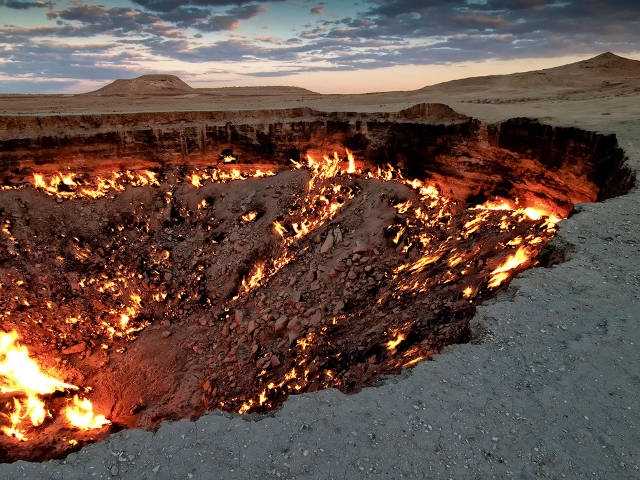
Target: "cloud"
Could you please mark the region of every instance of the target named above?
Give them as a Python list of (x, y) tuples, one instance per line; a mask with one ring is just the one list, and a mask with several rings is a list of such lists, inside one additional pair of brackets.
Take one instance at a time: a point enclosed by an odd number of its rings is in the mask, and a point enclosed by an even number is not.
[(200, 7), (227, 7), (235, 5), (241, 6), (247, 4), (253, 4), (270, 3), (284, 1), (286, 0), (272, 0), (265, 2), (256, 2), (253, 0), (189, 0), (185, 1), (175, 0), (132, 0), (132, 2), (141, 6), (148, 10), (155, 12), (168, 12), (183, 7), (197, 6)]
[[(101, 34), (108, 33), (118, 36), (123, 36), (133, 34), (139, 34), (143, 32), (153, 33), (161, 28), (161, 20), (158, 16), (135, 9), (120, 7), (109, 8), (97, 5), (78, 5), (49, 14), (49, 18), (57, 18), (57, 25), (53, 34), (60, 37), (69, 36), (85, 36), (89, 37)], [(161, 30), (167, 35), (176, 35), (169, 26)]]
[(172, 23), (181, 28), (187, 28), (199, 22), (205, 21), (211, 14), (209, 10), (193, 6), (181, 6), (172, 10), (164, 12), (153, 12), (165, 21)]
[(562, 2), (554, 0), (487, 0), (483, 3), (458, 0), (375, 0), (368, 9), (353, 19), (345, 19), (344, 23), (349, 29), (348, 33), (366, 38), (383, 36), (408, 37), (412, 38), (462, 34), (481, 31), (492, 30), (504, 33), (534, 33), (538, 31), (551, 31), (564, 32), (567, 24), (573, 30), (588, 31), (589, 25), (579, 24), (586, 18), (591, 23), (602, 23), (609, 18), (621, 18), (638, 21), (640, 17), (640, 11), (637, 7), (637, 2), (630, 0), (620, 0), (609, 2), (603, 2), (595, 0), (569, 0)]
[[(372, 68), (385, 64), (402, 64), (409, 61), (424, 64), (447, 61), (514, 58), (526, 54), (532, 56), (552, 56), (564, 53), (598, 52), (626, 42), (628, 50), (638, 50), (633, 45), (640, 44), (640, 11), (635, 0), (619, 0), (608, 2), (593, 0), (487, 0), (483, 1), (445, 0), (372, 0), (359, 14), (323, 24), (325, 32), (312, 25), (299, 36), (321, 45), (320, 39), (350, 40), (360, 39), (362, 46), (353, 46), (354, 52), (353, 61), (362, 56), (369, 55)], [(396, 45), (393, 55), (383, 50), (377, 52), (367, 51), (366, 44), (377, 39), (392, 40)]]
[(202, 21), (191, 25), (195, 28), (202, 31), (210, 31), (233, 30), (237, 29), (240, 24), (240, 20), (247, 20), (267, 11), (265, 6), (258, 4), (252, 4), (254, 5), (240, 6), (227, 10), (222, 14), (214, 14)]
[(0, 78), (0, 92), (7, 93), (23, 93), (38, 94), (46, 92), (59, 92), (75, 86), (78, 82), (74, 79), (67, 79), (63, 81), (52, 80), (41, 82), (30, 78), (10, 79), (6, 79)]
[[(326, 5), (320, 0), (298, 1), (292, 13), (293, 22), (287, 30), (280, 31), (276, 22), (270, 22), (274, 36), (268, 38), (255, 33), (261, 24), (229, 34), (242, 24), (265, 13), (269, 4), (281, 1), (221, 0), (124, 0), (115, 6), (91, 2), (64, 3), (65, 8), (42, 12), (43, 23), (36, 26), (21, 25), (0, 27), (0, 52), (3, 74), (11, 76), (46, 76), (59, 79), (78, 78), (110, 79), (140, 74), (154, 68), (211, 68), (237, 64), (236, 71), (248, 76), (273, 77), (324, 71), (367, 69), (405, 65), (427, 65), (484, 60), (583, 54), (612, 50), (620, 53), (637, 51), (640, 44), (640, 11), (635, 0), (615, 0), (608, 2), (588, 0), (363, 0), (343, 18), (325, 17)], [(15, 9), (51, 7), (49, 3), (38, 1), (0, 0), (0, 6)], [(85, 39), (83, 46), (77, 46), (79, 37)]]
[(107, 46), (103, 44), (87, 45), (70, 45), (62, 43), (49, 41), (30, 42), (28, 49), (20, 48), (5, 50), (2, 54), (10, 61), (2, 65), (2, 73), (9, 78), (21, 79), (26, 83), (36, 83), (41, 84), (46, 79), (55, 79), (59, 82), (78, 79), (110, 79), (130, 76), (131, 72), (135, 71), (138, 58), (136, 53), (127, 51), (124, 45), (115, 44)]
[(8, 8), (22, 10), (33, 8), (43, 8), (52, 7), (52, 2), (37, 1), (33, 2), (34, 1), (9, 0), (0, 0), (0, 6), (4, 6)]
[[(56, 11), (50, 11), (46, 17), (57, 20), (57, 30), (51, 33), (58, 36), (90, 36), (107, 33), (120, 36), (144, 33), (174, 37), (184, 36), (178, 29), (194, 28), (204, 32), (234, 30), (238, 28), (242, 20), (248, 20), (268, 10), (262, 3), (253, 3), (246, 5), (236, 5), (244, 2), (214, 1), (198, 0), (190, 2), (174, 2), (170, 0), (159, 0), (147, 1), (141, 0), (138, 4), (149, 5), (154, 8), (107, 7), (100, 5), (80, 4)], [(223, 10), (214, 12), (209, 6), (216, 4), (228, 6)]]

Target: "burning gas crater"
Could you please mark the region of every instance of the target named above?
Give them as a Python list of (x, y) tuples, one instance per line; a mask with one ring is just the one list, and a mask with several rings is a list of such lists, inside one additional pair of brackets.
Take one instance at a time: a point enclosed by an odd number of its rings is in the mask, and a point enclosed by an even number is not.
[(468, 205), (445, 196), (441, 187), (406, 178), (394, 168), (366, 168), (349, 153), (344, 160), (335, 154), (318, 161), (311, 158), (276, 173), (226, 165), (200, 168), (181, 166), (103, 174), (72, 173), (34, 174), (31, 183), (3, 187), (0, 214), (0, 348), (0, 461), (44, 459), (62, 455), (122, 427), (156, 427), (161, 420), (194, 417), (216, 408), (237, 412), (263, 411), (279, 406), (289, 394), (333, 387), (350, 392), (427, 358), (448, 344), (468, 340), (468, 321), (477, 302), (486, 298), (518, 272), (535, 264), (537, 255), (553, 235), (562, 212), (547, 201), (545, 205), (519, 204), (518, 199), (495, 198), (479, 205)]

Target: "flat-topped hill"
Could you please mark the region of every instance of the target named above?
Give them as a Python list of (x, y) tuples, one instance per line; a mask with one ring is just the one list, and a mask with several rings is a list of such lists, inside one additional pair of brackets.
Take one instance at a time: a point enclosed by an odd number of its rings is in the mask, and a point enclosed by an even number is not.
[(155, 74), (151, 75), (145, 75), (131, 79), (119, 79), (95, 91), (89, 93), (86, 95), (111, 96), (153, 95), (178, 95), (194, 93), (194, 89), (178, 77), (173, 75)]

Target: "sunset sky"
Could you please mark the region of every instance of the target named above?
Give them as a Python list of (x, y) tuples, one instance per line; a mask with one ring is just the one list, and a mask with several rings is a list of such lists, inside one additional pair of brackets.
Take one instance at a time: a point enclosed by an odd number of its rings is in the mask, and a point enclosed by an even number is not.
[(91, 91), (117, 78), (130, 78), (149, 73), (175, 74), (194, 87), (261, 85), (295, 85), (323, 93), (350, 93), (415, 89), (442, 81), (471, 76), (531, 70), (565, 64), (608, 51), (640, 60), (640, 0), (392, 0), (326, 1), (288, 0), (257, 1), (245, 0), (174, 0), (58, 1), (0, 0), (0, 92), (22, 93), (79, 92)]

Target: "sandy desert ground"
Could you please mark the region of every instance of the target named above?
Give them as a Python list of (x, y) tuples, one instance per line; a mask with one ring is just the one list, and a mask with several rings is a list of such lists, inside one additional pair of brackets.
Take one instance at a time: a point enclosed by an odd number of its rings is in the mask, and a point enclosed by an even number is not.
[[(350, 396), (331, 390), (291, 397), (281, 410), (262, 416), (243, 416), (212, 412), (195, 421), (166, 422), (157, 432), (125, 430), (63, 459), (42, 463), (17, 462), (0, 466), (0, 478), (82, 479), (87, 478), (515, 478), (640, 478), (640, 323), (640, 193), (637, 188), (629, 194), (600, 203), (578, 205), (576, 214), (561, 223), (556, 242), (569, 246), (568, 261), (550, 268), (530, 270), (518, 276), (499, 297), (479, 307), (473, 320), (474, 342), (452, 347), (396, 377), (387, 378), (377, 386)], [(463, 80), (412, 91), (340, 96), (277, 88), (189, 91), (167, 96), (0, 96), (0, 113), (41, 114), (170, 110), (280, 108), (303, 105), (326, 111), (396, 111), (421, 102), (443, 102), (462, 113), (490, 122), (525, 116), (552, 124), (616, 134), (634, 169), (640, 168), (640, 63), (606, 54), (580, 64), (524, 74)]]

